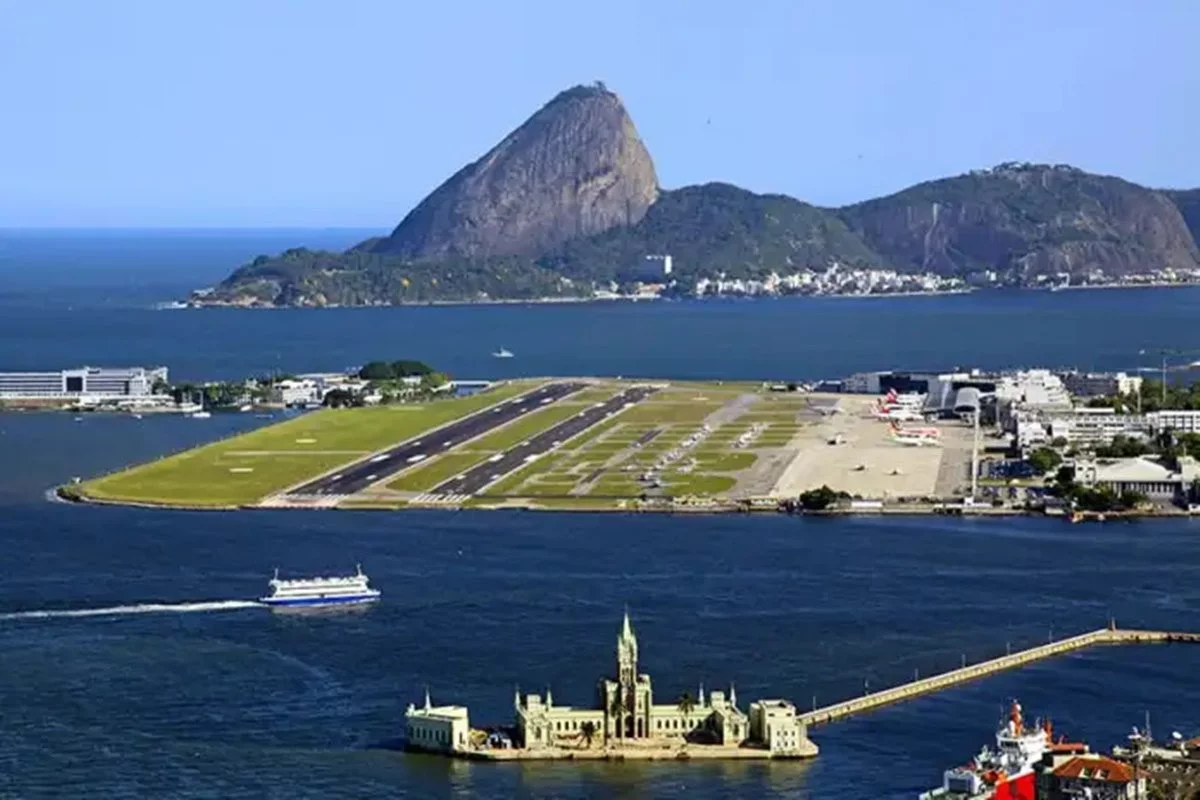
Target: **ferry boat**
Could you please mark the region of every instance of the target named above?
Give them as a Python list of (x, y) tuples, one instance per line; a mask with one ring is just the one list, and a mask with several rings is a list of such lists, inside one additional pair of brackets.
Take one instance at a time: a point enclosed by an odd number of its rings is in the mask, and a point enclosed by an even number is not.
[(280, 579), (278, 568), (269, 584), (271, 593), (259, 601), (265, 605), (275, 607), (293, 607), (300, 606), (311, 607), (369, 603), (379, 600), (381, 592), (370, 587), (366, 576), (358, 565), (355, 575), (291, 579)]
[(513, 353), (505, 348), (502, 347), (492, 353), (493, 357), (498, 358), (513, 358)]
[(1049, 727), (1038, 725), (1031, 727), (1025, 725), (1020, 704), (1014, 700), (1011, 705), (1008, 720), (1002, 721), (996, 734), (996, 750), (986, 747), (968, 764), (948, 770), (944, 773), (942, 787), (921, 794), (918, 800), (1036, 800), (1036, 767), (1051, 744)]

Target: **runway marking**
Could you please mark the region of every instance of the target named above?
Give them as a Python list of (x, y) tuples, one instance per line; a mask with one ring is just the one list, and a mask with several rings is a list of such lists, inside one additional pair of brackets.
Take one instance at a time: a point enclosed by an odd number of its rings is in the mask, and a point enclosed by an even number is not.
[(471, 495), (458, 493), (449, 493), (443, 494), (428, 492), (419, 495), (410, 502), (411, 504), (428, 505), (459, 505), (470, 499)]

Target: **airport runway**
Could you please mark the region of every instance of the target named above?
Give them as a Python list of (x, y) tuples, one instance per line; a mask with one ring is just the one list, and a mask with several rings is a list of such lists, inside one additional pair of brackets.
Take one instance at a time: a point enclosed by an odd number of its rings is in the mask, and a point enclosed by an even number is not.
[(548, 451), (590, 427), (613, 415), (623, 407), (640, 401), (657, 390), (652, 387), (632, 387), (602, 403), (591, 406), (574, 416), (532, 437), (523, 443), (493, 457), (488, 461), (471, 468), (461, 475), (441, 484), (430, 492), (435, 495), (473, 495), (504, 475), (517, 469), (532, 458)]
[(388, 450), (344, 468), (338, 473), (320, 478), (291, 491), (291, 495), (346, 495), (353, 494), (414, 464), (534, 411), (583, 388), (586, 384), (579, 382), (557, 382), (505, 401), (411, 440), (399, 444)]

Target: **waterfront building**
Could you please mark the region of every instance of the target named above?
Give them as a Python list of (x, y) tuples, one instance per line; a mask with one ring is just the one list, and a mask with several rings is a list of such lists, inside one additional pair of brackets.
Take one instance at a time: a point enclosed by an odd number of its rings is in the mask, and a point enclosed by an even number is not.
[(1059, 377), (1065, 387), (1075, 397), (1096, 397), (1140, 394), (1143, 378), (1139, 376), (1131, 376), (1124, 372), (1108, 373), (1087, 373), (1071, 371), (1059, 373)]
[(1181, 501), (1187, 498), (1194, 483), (1200, 479), (1200, 465), (1192, 456), (1181, 456), (1178, 460), (1179, 471), (1174, 471), (1164, 464), (1146, 457), (1105, 460), (1081, 459), (1075, 462), (1075, 479), (1084, 486), (1108, 488), (1117, 494), (1135, 491), (1157, 500), (1172, 500)]
[(433, 706), (427, 691), (423, 708), (410, 705), (406, 713), (407, 744), (412, 748), (488, 759), (623, 758), (676, 758), (683, 748), (693, 757), (734, 758), (812, 757), (819, 749), (807, 737), (807, 727), (792, 702), (778, 698), (751, 702), (748, 714), (739, 708), (735, 686), (707, 693), (701, 684), (695, 697), (686, 693), (670, 703), (656, 703), (650, 675), (638, 671), (639, 644), (627, 612), (616, 640), (616, 675), (598, 680), (593, 706), (557, 705), (549, 687), (544, 694), (514, 692), (515, 723), (512, 738), (470, 729), (465, 706)]
[(272, 384), (271, 393), (272, 402), (288, 406), (303, 406), (321, 403), (328, 389), (323, 379), (319, 378), (300, 377), (295, 379), (286, 379), (278, 381)]
[(1099, 754), (1087, 753), (1051, 759), (1042, 769), (1037, 782), (1038, 790), (1037, 797), (1047, 800), (1074, 800), (1078, 798), (1091, 798), (1095, 800), (1131, 800), (1147, 797), (1147, 774), (1133, 766)]
[[(739, 745), (751, 739), (749, 717), (738, 708), (735, 688), (731, 685), (728, 693), (716, 690), (706, 694), (701, 684), (696, 698), (664, 704), (654, 702), (653, 685), (649, 675), (638, 672), (638, 641), (626, 612), (617, 641), (616, 677), (599, 680), (595, 708), (555, 706), (549, 688), (544, 698), (538, 694), (517, 695), (514, 699), (519, 734), (526, 748), (544, 747), (578, 740), (587, 722), (609, 743), (633, 744), (658, 740), (689, 740), (718, 745)], [(772, 721), (775, 742), (781, 747), (798, 748), (807, 741), (806, 730), (796, 717), (794, 708), (788, 705), (779, 709)], [(791, 723), (787, 722), (786, 708), (791, 708)]]
[(406, 741), (411, 748), (435, 752), (452, 753), (467, 752), (470, 748), (470, 729), (468, 709), (464, 706), (449, 705), (445, 706), (432, 706), (429, 690), (426, 689), (423, 707), (419, 708), (412, 704), (408, 706), (405, 717)]
[(143, 397), (151, 395), (155, 384), (167, 382), (167, 367), (146, 368), (140, 367), (114, 368), (86, 367), (44, 372), (12, 372), (0, 373), (0, 399), (58, 399), (74, 397), (96, 399)]

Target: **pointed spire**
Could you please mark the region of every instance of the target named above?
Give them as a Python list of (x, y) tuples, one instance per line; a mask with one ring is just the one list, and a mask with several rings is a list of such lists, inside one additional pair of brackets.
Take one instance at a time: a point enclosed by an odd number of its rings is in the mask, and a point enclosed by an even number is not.
[(519, 685), (515, 684), (514, 687), (514, 708), (519, 710), (521, 706), (521, 702)]
[(430, 692), (427, 684), (425, 690), (424, 704), (424, 708), (427, 712), (432, 708)]
[(705, 707), (706, 703), (704, 685), (702, 681), (699, 685), (698, 698), (697, 703), (699, 707)]
[(729, 704), (734, 707), (737, 705), (736, 690), (734, 683), (731, 682), (730, 686), (729, 697)]
[(552, 690), (548, 684), (546, 688), (545, 700), (545, 704), (548, 708), (553, 706)]
[(621, 634), (621, 638), (626, 640), (633, 639), (634, 635), (631, 624), (628, 607), (627, 605), (625, 608)]

